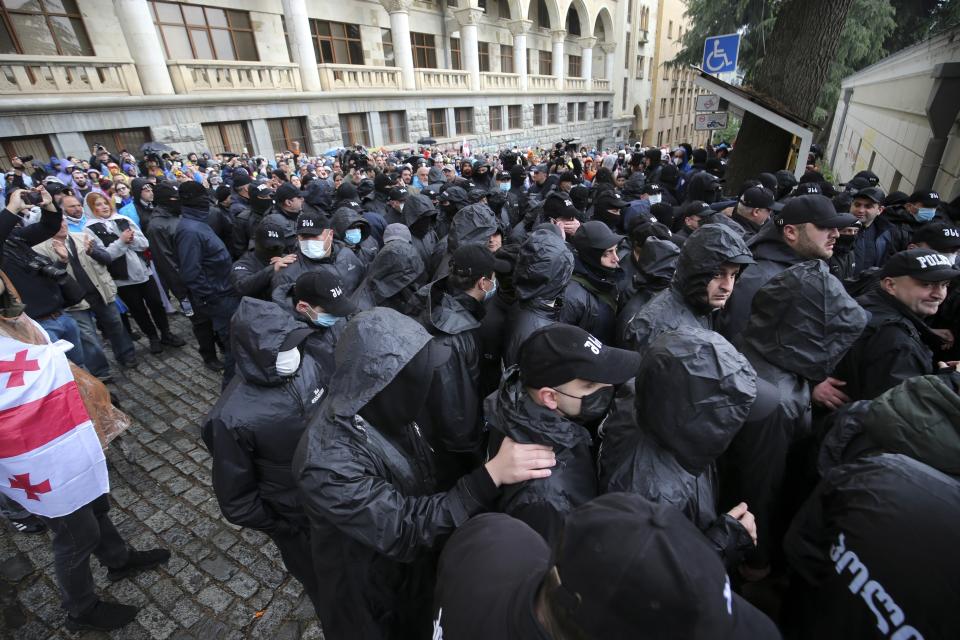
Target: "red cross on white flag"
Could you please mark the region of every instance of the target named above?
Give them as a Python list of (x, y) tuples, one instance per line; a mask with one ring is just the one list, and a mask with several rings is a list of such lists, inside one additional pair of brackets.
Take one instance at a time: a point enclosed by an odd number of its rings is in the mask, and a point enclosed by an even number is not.
[(30, 345), (0, 335), (0, 492), (14, 500), (30, 512), (47, 517), (60, 517), (73, 512), (109, 490), (106, 464), (102, 449), (63, 350), (56, 344)]

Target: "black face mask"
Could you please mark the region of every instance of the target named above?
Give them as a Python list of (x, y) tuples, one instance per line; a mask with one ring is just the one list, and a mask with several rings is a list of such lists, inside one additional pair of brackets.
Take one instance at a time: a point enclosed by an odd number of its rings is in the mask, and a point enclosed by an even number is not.
[(856, 235), (840, 235), (836, 240), (834, 250), (834, 254), (839, 255), (844, 255), (852, 250), (856, 239)]
[(251, 206), (251, 210), (255, 213), (261, 214), (265, 212), (272, 206), (273, 202), (271, 199), (266, 199), (253, 197), (250, 201)]
[[(570, 419), (581, 424), (593, 423), (605, 416), (609, 410), (614, 398), (615, 390), (614, 386), (605, 386), (591, 393), (580, 397), (581, 401), (581, 408), (580, 413), (576, 416), (571, 416)], [(568, 397), (578, 397), (566, 394), (561, 391), (557, 390), (557, 392)]]

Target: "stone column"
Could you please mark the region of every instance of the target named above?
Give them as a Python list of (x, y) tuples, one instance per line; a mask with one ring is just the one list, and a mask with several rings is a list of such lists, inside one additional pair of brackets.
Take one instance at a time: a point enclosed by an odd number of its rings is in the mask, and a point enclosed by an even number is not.
[(175, 93), (173, 85), (166, 63), (163, 46), (153, 22), (151, 9), (145, 0), (114, 0), (114, 7), (131, 56), (133, 58), (144, 94), (149, 95), (169, 95)]
[(564, 43), (567, 33), (565, 30), (553, 30), (552, 35), (553, 50), (552, 57), (552, 75), (558, 79), (558, 89), (562, 90), (564, 81)]
[(527, 66), (527, 32), (532, 25), (532, 20), (514, 20), (508, 25), (513, 35), (514, 72), (519, 74), (520, 91), (526, 91), (528, 87)]
[(289, 42), (293, 61), (298, 65), (303, 91), (321, 91), (321, 85), (316, 56), (309, 27), (309, 19), (305, 0), (282, 0), (282, 6), (289, 35)]
[(592, 37), (585, 37), (580, 39), (581, 49), (581, 66), (582, 76), (586, 81), (586, 87), (588, 90), (592, 89), (592, 74), (593, 48), (596, 44), (598, 38)]
[(611, 88), (613, 88), (616, 42), (608, 42), (601, 45), (601, 47), (605, 54), (604, 67), (605, 78), (609, 80), (611, 84)]
[(409, 25), (409, 10), (412, 5), (412, 0), (380, 0), (390, 16), (392, 38), (396, 63), (402, 74), (402, 82), (404, 90), (414, 90), (416, 85)]
[(472, 91), (481, 91), (478, 42), (478, 24), (484, 10), (477, 8), (465, 8), (454, 13), (460, 26), (461, 51), (465, 70), (469, 72)]

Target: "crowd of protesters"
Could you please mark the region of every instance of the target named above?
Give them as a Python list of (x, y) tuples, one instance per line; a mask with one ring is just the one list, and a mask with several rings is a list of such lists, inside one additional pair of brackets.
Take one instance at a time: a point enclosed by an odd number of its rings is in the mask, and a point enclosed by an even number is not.
[[(138, 341), (155, 354), (187, 346), (166, 318), (177, 310), (189, 318), (204, 366), (223, 373), (223, 391), (199, 430), (212, 455), (213, 490), (227, 521), (267, 533), (312, 602), (327, 639), (470, 638), (947, 638), (960, 628), (960, 566), (953, 546), (960, 537), (960, 267), (960, 205), (931, 190), (885, 193), (869, 170), (835, 186), (820, 172), (815, 149), (800, 181), (786, 169), (760, 174), (740, 185), (724, 181), (729, 145), (600, 151), (563, 142), (540, 150), (510, 149), (467, 157), (428, 146), (401, 151), (342, 149), (317, 157), (293, 149), (271, 158), (154, 151), (139, 159), (96, 146), (90, 159), (15, 159), (4, 186), (2, 320), (31, 317), (51, 338), (72, 343), (69, 359), (109, 385), (112, 365), (137, 368)], [(105, 497), (82, 524), (32, 516), (7, 490), (2, 512), (24, 534), (51, 529), (68, 628), (108, 630), (132, 621), (137, 608), (97, 599), (88, 573), (91, 552), (119, 579), (166, 561), (165, 550), (130, 551), (110, 522)]]

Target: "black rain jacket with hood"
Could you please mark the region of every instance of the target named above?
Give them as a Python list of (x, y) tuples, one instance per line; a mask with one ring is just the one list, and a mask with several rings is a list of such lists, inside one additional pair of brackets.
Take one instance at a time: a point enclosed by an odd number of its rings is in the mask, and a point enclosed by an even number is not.
[(317, 260), (307, 258), (298, 247), (295, 253), (296, 261), (275, 273), (272, 280), (272, 287), (275, 289), (283, 285), (293, 283), (300, 275), (311, 271), (328, 270), (340, 277), (346, 293), (352, 293), (358, 288), (366, 273), (366, 265), (354, 252), (335, 239), (330, 247), (333, 255)]
[(674, 505), (684, 513), (711, 541), (729, 567), (736, 566), (743, 553), (753, 547), (748, 531), (728, 514), (718, 514), (719, 491), (716, 461), (729, 445), (747, 417), (757, 393), (757, 374), (746, 358), (717, 333), (699, 328), (688, 328), (663, 334), (649, 348), (635, 380), (622, 385), (616, 396), (613, 409), (600, 428), (599, 481), (601, 493), (625, 491), (637, 494), (656, 503)]
[(294, 451), (309, 421), (317, 412), (326, 391), (319, 368), (308, 352), (303, 354), (300, 367), (293, 376), (281, 377), (276, 370), (277, 355), (280, 350), (294, 346), (306, 333), (301, 323), (295, 321), (272, 303), (244, 297), (232, 319), (231, 338), (237, 373), (209, 413), (202, 427), (203, 439), (213, 458), (212, 466), (213, 488), (224, 517), (233, 524), (272, 533), (288, 533), (308, 526), (291, 467)]
[(622, 346), (643, 354), (658, 336), (664, 332), (689, 328), (713, 329), (716, 312), (706, 301), (707, 285), (725, 262), (742, 265), (754, 263), (749, 250), (740, 237), (725, 227), (718, 225), (706, 225), (692, 234), (681, 250), (674, 276), (669, 288), (659, 293), (626, 322)]
[(558, 412), (536, 404), (530, 397), (521, 381), (518, 367), (512, 367), (503, 377), (500, 388), (485, 400), (485, 413), (490, 431), (489, 456), (495, 456), (506, 436), (521, 444), (537, 444), (551, 446), (556, 456), (556, 465), (548, 478), (536, 479), (503, 488), (497, 510), (523, 521), (543, 536), (548, 543), (554, 541), (561, 530), (565, 515), (573, 509), (597, 496), (596, 470), (593, 458), (593, 440), (588, 429)]
[(417, 285), (424, 271), (424, 266), (419, 254), (412, 244), (401, 241), (387, 243), (380, 251), (368, 270), (367, 276), (351, 297), (353, 301), (362, 312), (378, 306), (387, 306), (407, 315), (415, 316), (420, 310), (422, 302), (416, 295)]
[[(337, 239), (343, 243), (343, 247), (353, 252), (363, 264), (365, 269), (371, 264), (379, 249), (379, 245), (376, 240), (371, 234), (369, 223), (364, 216), (353, 209), (348, 207), (341, 207), (336, 210), (331, 219), (331, 226)], [(361, 232), (361, 242), (354, 247), (345, 241), (345, 232), (352, 227), (359, 228)]]
[(534, 230), (520, 248), (513, 275), (513, 284), (518, 299), (508, 317), (506, 339), (503, 352), (504, 369), (516, 364), (520, 347), (529, 335), (539, 328), (559, 321), (562, 302), (561, 296), (573, 272), (574, 259), (556, 226)]
[(629, 281), (629, 285), (622, 284), (625, 288), (621, 289), (621, 302), (625, 301), (617, 317), (614, 345), (626, 345), (629, 321), (658, 293), (669, 287), (676, 271), (681, 251), (672, 241), (651, 237), (644, 242), (639, 260), (636, 260), (631, 252), (625, 267), (626, 276), (624, 280)]
[(463, 207), (453, 217), (446, 240), (446, 253), (442, 258), (432, 279), (436, 280), (447, 275), (449, 268), (449, 261), (453, 252), (460, 246), (476, 244), (486, 246), (489, 238), (500, 230), (496, 215), (488, 206), (482, 203), (476, 203)]
[(499, 492), (483, 467), (460, 479), (451, 490), (438, 494), (433, 473), (434, 456), (414, 421), (400, 427), (376, 426), (359, 415), (431, 341), (431, 336), (419, 323), (391, 309), (378, 308), (358, 314), (348, 325), (336, 350), (336, 372), (319, 416), (307, 427), (292, 464), (312, 526), (311, 535), (315, 572), (322, 578), (318, 598), (325, 636), (331, 640), (419, 639), (428, 636), (436, 543), (472, 516), (491, 507)]
[(425, 274), (433, 274), (443, 258), (445, 247), (441, 242), (434, 227), (438, 212), (433, 202), (426, 196), (418, 194), (409, 196), (405, 201), (402, 213), (404, 223), (410, 230), (412, 243), (417, 250), (425, 267)]
[(301, 344), (303, 353), (309, 353), (320, 370), (321, 382), (326, 386), (331, 378), (335, 369), (334, 358), (335, 347), (347, 324), (347, 319), (342, 319), (329, 327), (321, 327), (313, 323), (304, 315), (296, 311), (294, 298), (295, 288), (295, 283), (289, 283), (275, 289), (272, 295), (272, 302), (278, 306), (303, 327), (308, 327), (310, 332)]
[(823, 479), (795, 517), (785, 540), (785, 552), (794, 572), (795, 587), (784, 620), (799, 638), (953, 638), (960, 627), (960, 557), (955, 550), (960, 534), (960, 378), (955, 374), (914, 377), (873, 400), (856, 402), (840, 411), (820, 450), (819, 467)]

